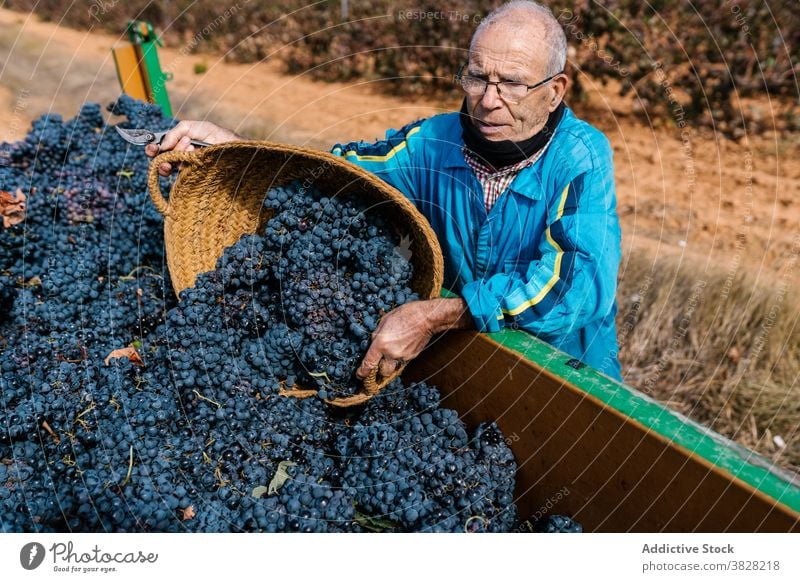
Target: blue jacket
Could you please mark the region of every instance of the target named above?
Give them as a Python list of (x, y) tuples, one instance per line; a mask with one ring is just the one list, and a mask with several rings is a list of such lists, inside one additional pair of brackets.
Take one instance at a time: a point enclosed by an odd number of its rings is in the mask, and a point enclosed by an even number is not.
[(405, 194), (429, 221), (443, 248), (446, 286), (464, 298), (479, 331), (495, 332), (506, 326), (523, 329), (614, 378), (620, 379), (615, 323), (617, 274), (620, 258), (620, 230), (617, 216), (612, 150), (604, 134), (566, 110), (544, 154), (532, 165), (523, 169), (487, 214), (480, 183), (464, 159), (462, 133), (458, 113), (441, 114), (386, 133), (386, 139), (373, 143), (357, 142), (334, 146), (331, 151), (375, 174)]

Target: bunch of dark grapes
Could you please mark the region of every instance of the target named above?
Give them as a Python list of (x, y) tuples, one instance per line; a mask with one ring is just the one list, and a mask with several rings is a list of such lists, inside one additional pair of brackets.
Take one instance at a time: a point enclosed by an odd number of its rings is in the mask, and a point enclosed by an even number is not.
[(419, 298), (410, 288), (412, 265), (400, 252), (402, 237), (390, 227), (377, 207), (370, 207), (351, 193), (328, 198), (319, 189), (296, 182), (271, 189), (266, 195), (265, 206), (275, 213), (266, 226), (259, 263), (268, 266), (272, 278), (268, 281), (273, 318), (286, 324), (288, 330), (299, 330), (303, 334), (295, 353), (299, 366), (295, 376), (301, 384), (319, 388), (321, 398), (333, 398), (354, 394), (361, 386), (354, 373), (369, 344), (369, 339), (381, 316), (402, 304)]
[(479, 426), (471, 439), (455, 411), (439, 407), (439, 391), (423, 382), (407, 387), (396, 382), (368, 403), (362, 421), (343, 434), (337, 444), (339, 453), (349, 460), (344, 475), (345, 482), (357, 491), (357, 503), (372, 515), (381, 515), (404, 531), (462, 532), (467, 531), (508, 531), (516, 521), (513, 493), (516, 464), (498, 428), (493, 424)]
[[(226, 250), (213, 272), (203, 274), (176, 302), (164, 263), (162, 223), (146, 193), (147, 158), (110, 131), (98, 105), (87, 104), (73, 121), (53, 115), (39, 118), (24, 141), (0, 146), (0, 190), (25, 192), (28, 204), (24, 222), (0, 231), (0, 529), (11, 532), (178, 531), (228, 532), (507, 531), (514, 527), (514, 460), (497, 426), (486, 424), (469, 433), (454, 411), (442, 408), (435, 387), (396, 381), (361, 409), (341, 411), (324, 400), (354, 393), (361, 385), (352, 375), (380, 318), (396, 306), (418, 298), (409, 287), (412, 271), (401, 236), (379, 212), (347, 194), (327, 198), (319, 189), (292, 183), (266, 192), (265, 205), (274, 213), (263, 234), (248, 235)], [(109, 108), (126, 126), (165, 129), (176, 123), (155, 107), (124, 97)], [(318, 389), (319, 397), (300, 400), (281, 395), (292, 386)]]

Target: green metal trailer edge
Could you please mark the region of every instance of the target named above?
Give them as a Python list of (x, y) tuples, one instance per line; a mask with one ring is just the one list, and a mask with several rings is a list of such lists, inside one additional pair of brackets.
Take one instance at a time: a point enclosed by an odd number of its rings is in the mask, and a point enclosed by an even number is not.
[(761, 455), (670, 409), (633, 387), (618, 382), (587, 366), (578, 368), (566, 363), (577, 364), (573, 358), (526, 332), (508, 329), (496, 333), (486, 334), (489, 338), (552, 373), (608, 406), (677, 445), (687, 450), (795, 511), (800, 513), (800, 487), (796, 478)]

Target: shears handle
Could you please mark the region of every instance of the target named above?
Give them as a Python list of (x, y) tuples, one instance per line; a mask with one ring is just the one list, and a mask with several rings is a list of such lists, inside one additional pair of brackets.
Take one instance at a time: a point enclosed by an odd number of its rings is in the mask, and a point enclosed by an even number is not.
[[(150, 134), (150, 143), (155, 143), (159, 146), (167, 132), (159, 132)], [(206, 147), (212, 145), (210, 143), (198, 140), (191, 139), (190, 142), (192, 146), (199, 147)]]

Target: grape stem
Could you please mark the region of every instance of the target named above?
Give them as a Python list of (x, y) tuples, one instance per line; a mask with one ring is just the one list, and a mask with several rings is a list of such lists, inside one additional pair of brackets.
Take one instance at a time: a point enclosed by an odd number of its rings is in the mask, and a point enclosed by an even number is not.
[(197, 395), (197, 397), (210, 403), (221, 409), (222, 405), (213, 400), (208, 398), (204, 396), (198, 391), (196, 389), (192, 391)]
[(42, 427), (54, 440), (54, 441), (57, 445), (60, 444), (60, 439), (56, 433), (54, 432), (46, 420), (42, 422)]
[(129, 464), (127, 474), (125, 478), (120, 487), (124, 487), (129, 483), (132, 472), (133, 466), (133, 445), (131, 445), (129, 451)]
[(309, 372), (309, 375), (313, 377), (321, 377), (325, 379), (328, 384), (331, 384), (331, 381), (329, 377), (325, 371), (321, 372), (316, 372), (318, 373)]
[(119, 280), (126, 281), (135, 279), (134, 275), (137, 271), (142, 270), (149, 270), (155, 273), (155, 269), (151, 267), (144, 265), (139, 265), (129, 272), (127, 275), (119, 277)]

